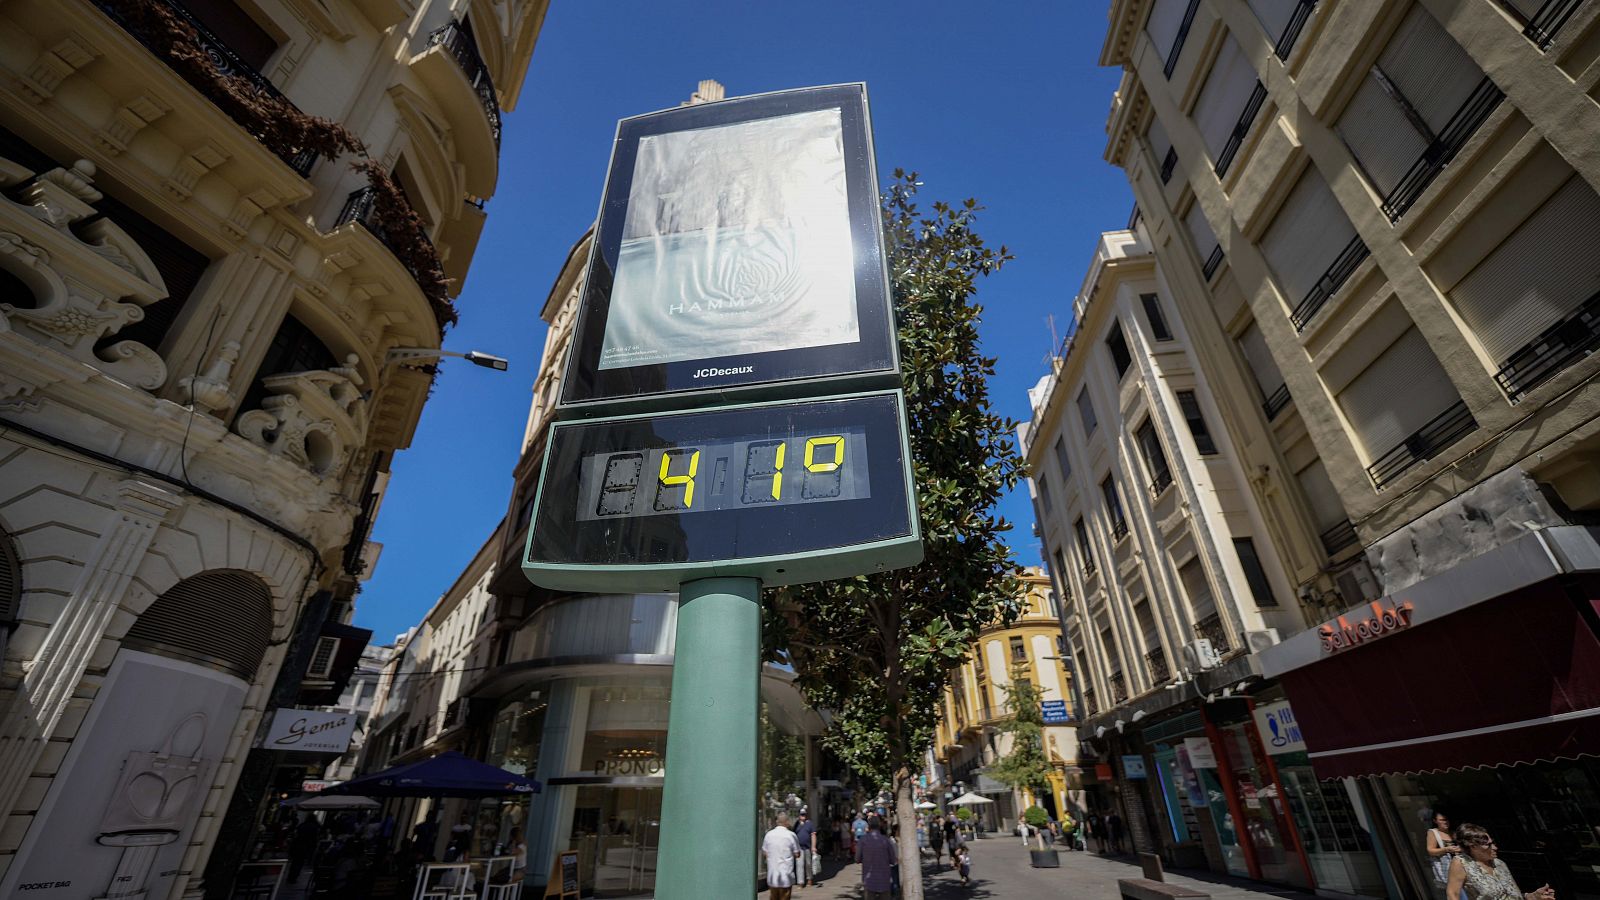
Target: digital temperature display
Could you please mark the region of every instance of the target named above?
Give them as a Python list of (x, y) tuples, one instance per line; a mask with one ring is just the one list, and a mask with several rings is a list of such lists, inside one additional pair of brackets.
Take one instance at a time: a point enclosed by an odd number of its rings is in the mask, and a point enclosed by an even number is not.
[(771, 506), (865, 499), (871, 495), (865, 432), (861, 427), (848, 427), (829, 433), (779, 438), (745, 436), (738, 439), (683, 447), (664, 447), (590, 455), (583, 460), (578, 485), (579, 520), (707, 512), (763, 505)]
[(920, 536), (911, 484), (903, 401), (898, 391), (881, 391), (817, 400), (772, 402), (714, 409), (556, 422), (552, 427), (523, 568), (540, 586), (593, 592), (615, 590), (675, 590), (684, 578), (734, 574), (756, 576), (769, 585), (828, 579), (909, 564), (921, 556)]

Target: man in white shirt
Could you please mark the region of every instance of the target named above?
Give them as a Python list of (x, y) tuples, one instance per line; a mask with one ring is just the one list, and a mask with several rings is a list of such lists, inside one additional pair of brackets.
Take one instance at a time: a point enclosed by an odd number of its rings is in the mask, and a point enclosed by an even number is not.
[(796, 880), (795, 865), (802, 849), (789, 825), (790, 821), (787, 814), (779, 814), (776, 825), (762, 839), (762, 851), (766, 859), (767, 881), (770, 891), (770, 900), (789, 900)]

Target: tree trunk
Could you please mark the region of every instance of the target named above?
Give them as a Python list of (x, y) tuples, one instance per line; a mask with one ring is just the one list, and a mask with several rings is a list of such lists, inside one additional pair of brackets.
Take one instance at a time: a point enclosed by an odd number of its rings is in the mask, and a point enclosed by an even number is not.
[(917, 811), (914, 807), (914, 794), (915, 772), (908, 767), (902, 767), (895, 772), (894, 787), (896, 814), (900, 827), (898, 846), (902, 892), (900, 900), (924, 900), (920, 848), (917, 838)]

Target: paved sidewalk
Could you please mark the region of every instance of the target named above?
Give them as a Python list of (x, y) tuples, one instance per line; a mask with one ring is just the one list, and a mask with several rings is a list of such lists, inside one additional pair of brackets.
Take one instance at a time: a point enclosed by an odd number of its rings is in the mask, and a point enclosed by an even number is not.
[[(936, 871), (931, 856), (925, 858), (923, 869), (926, 900), (994, 900), (1000, 898), (1026, 899), (1065, 897), (1086, 900), (1117, 900), (1117, 879), (1142, 877), (1135, 857), (1103, 857), (1085, 852), (1060, 851), (1060, 869), (1034, 869), (1020, 839), (997, 836), (969, 843), (973, 858), (972, 885), (963, 888), (958, 875), (946, 866)], [(1206, 891), (1214, 900), (1261, 900), (1270, 896), (1290, 900), (1315, 900), (1314, 895), (1200, 871), (1186, 870), (1166, 873), (1166, 881)], [(794, 890), (795, 900), (859, 900), (863, 895), (859, 885), (859, 868), (855, 865), (825, 860), (822, 885)]]

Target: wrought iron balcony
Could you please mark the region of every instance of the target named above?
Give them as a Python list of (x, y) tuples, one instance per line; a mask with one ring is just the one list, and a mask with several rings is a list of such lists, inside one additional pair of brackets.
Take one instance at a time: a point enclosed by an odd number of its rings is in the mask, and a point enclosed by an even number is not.
[(1325, 550), (1330, 556), (1336, 554), (1342, 550), (1359, 543), (1359, 537), (1351, 522), (1344, 520), (1321, 533), (1320, 538)]
[(1279, 386), (1272, 394), (1264, 399), (1262, 406), (1264, 413), (1269, 421), (1273, 420), (1288, 405), (1292, 398), (1285, 383)]
[(1168, 487), (1173, 483), (1173, 478), (1170, 469), (1162, 469), (1157, 471), (1156, 475), (1149, 487), (1152, 497), (1158, 497)]
[[(335, 223), (335, 227), (351, 222), (357, 222), (387, 247), (396, 258), (420, 283), (422, 275), (407, 261), (406, 257), (378, 215), (376, 200), (377, 193), (375, 187), (369, 186), (350, 193)], [(423, 241), (428, 241), (427, 235), (422, 235)]]
[(1406, 438), (1397, 446), (1382, 455), (1367, 468), (1376, 487), (1382, 487), (1416, 464), (1426, 461), (1477, 429), (1477, 423), (1463, 401), (1459, 401)]
[(1189, 0), (1178, 30), (1164, 64), (1164, 76), (1170, 79), (1174, 70), (1190, 30), (1199, 5), (1199, 0)]
[(1178, 157), (1175, 148), (1169, 148), (1162, 161), (1159, 173), (1160, 180), (1162, 184), (1168, 184), (1178, 161)]
[(1397, 222), (1444, 168), (1451, 162), (1470, 137), (1505, 96), (1486, 75), (1422, 154), (1385, 198), (1381, 208), (1392, 222)]
[(1342, 285), (1369, 254), (1369, 250), (1359, 236), (1354, 236), (1326, 271), (1292, 312), (1291, 319), (1297, 330), (1303, 330), (1327, 301)]
[(1146, 654), (1145, 659), (1151, 675), (1151, 681), (1157, 685), (1164, 684), (1171, 676), (1164, 652), (1161, 648), (1157, 648)]
[(1083, 691), (1083, 697), (1087, 715), (1091, 717), (1097, 715), (1100, 711), (1098, 701), (1093, 688), (1088, 688)]
[(1085, 560), (1081, 569), (1083, 577), (1088, 578), (1094, 577), (1097, 572), (1097, 567), (1092, 557), (1085, 553)]
[(1113, 520), (1111, 524), (1112, 535), (1114, 540), (1120, 540), (1128, 535), (1129, 527), (1125, 517), (1121, 515), (1117, 515)]
[(1220, 266), (1224, 258), (1224, 254), (1219, 244), (1211, 252), (1205, 261), (1202, 269), (1204, 277), (1208, 282)]
[(1195, 623), (1195, 628), (1198, 636), (1211, 642), (1213, 650), (1219, 655), (1227, 653), (1231, 648), (1227, 632), (1217, 613), (1213, 613)]
[(1516, 19), (1524, 24), (1523, 35), (1543, 50), (1547, 50), (1562, 27), (1581, 4), (1583, 0), (1547, 0), (1539, 8), (1532, 17), (1528, 17), (1515, 3), (1508, 0), (1501, 0), (1501, 5)]
[(1266, 89), (1258, 80), (1215, 164), (1214, 169), (1219, 178), (1225, 175), (1235, 158), (1257, 115), (1266, 98)]
[[(201, 49), (217, 72), (234, 80), (256, 94), (286, 105), (298, 111), (285, 95), (262, 74), (246, 62), (177, 0), (150, 0), (162, 5), (187, 26), (193, 29)], [(114, 0), (94, 0), (99, 9), (170, 67), (171, 63), (167, 56), (169, 43), (148, 26), (130, 20), (122, 14), (125, 4)], [(308, 176), (318, 157), (316, 151), (282, 146), (280, 138), (261, 129), (256, 124), (235, 120), (238, 124), (270, 150), (301, 176)], [(204, 95), (210, 85), (190, 83)], [(181, 69), (174, 68), (175, 73), (189, 81)]]
[(1567, 367), (1600, 348), (1600, 293), (1596, 293), (1581, 306), (1541, 333), (1526, 345), (1507, 358), (1494, 377), (1511, 400), (1517, 400)]
[(470, 33), (463, 28), (460, 22), (454, 20), (430, 34), (427, 46), (442, 45), (451, 53), (479, 99), (490, 125), (496, 149), (501, 145), (501, 118), (497, 95), (489, 72)]
[(1297, 5), (1278, 40), (1275, 46), (1275, 53), (1280, 60), (1287, 60), (1304, 26), (1316, 4), (1316, 0), (1299, 0)]

